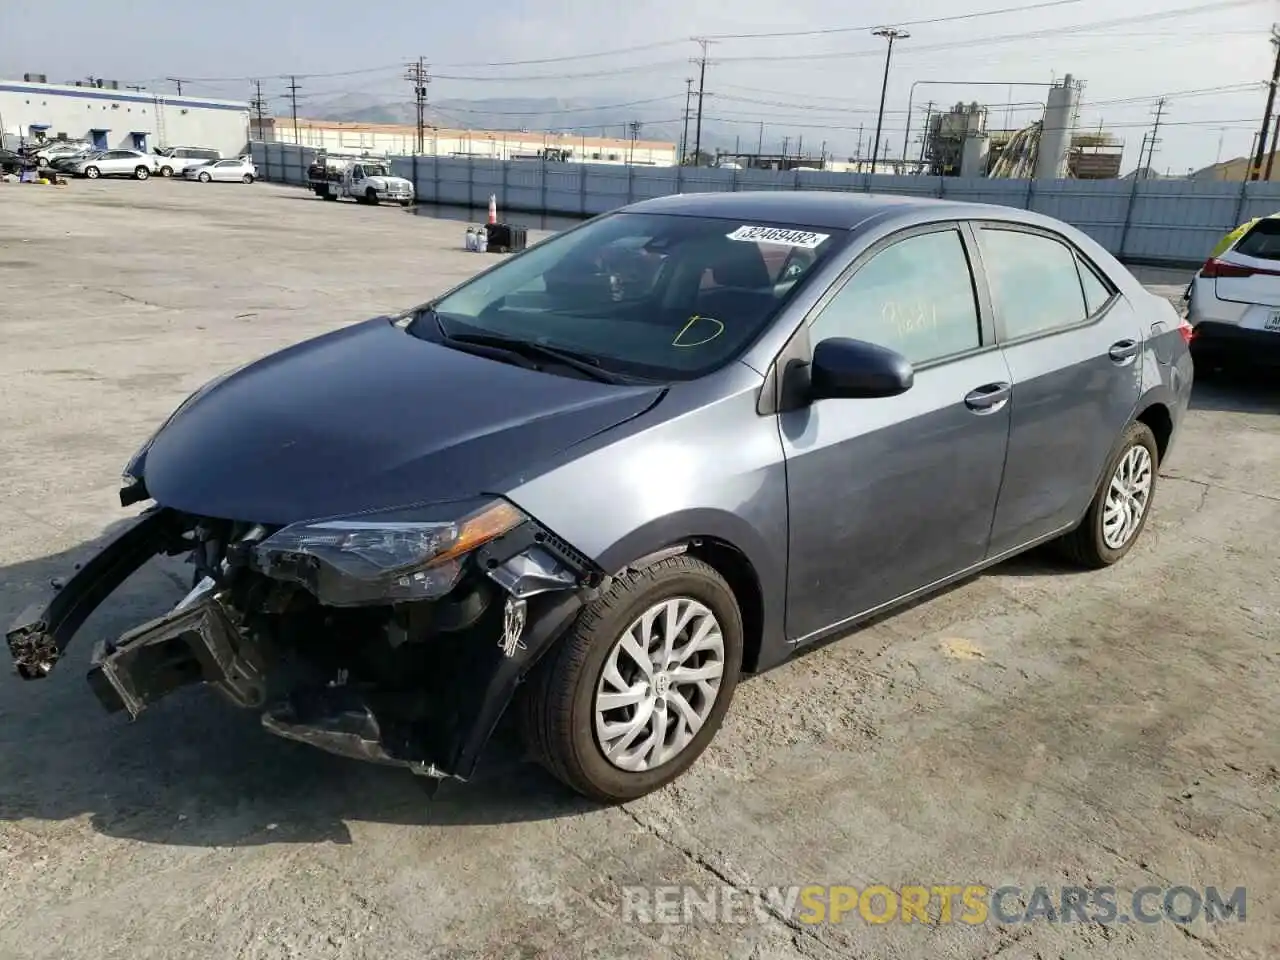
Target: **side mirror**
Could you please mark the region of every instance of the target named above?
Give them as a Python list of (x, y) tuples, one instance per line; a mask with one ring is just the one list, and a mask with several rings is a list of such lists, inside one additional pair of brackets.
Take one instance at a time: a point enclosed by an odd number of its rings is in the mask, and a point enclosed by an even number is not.
[(896, 396), (909, 390), (913, 385), (914, 373), (912, 366), (901, 354), (887, 348), (859, 340), (844, 338), (832, 338), (819, 342), (814, 349), (810, 370), (809, 399), (814, 400), (832, 398), (875, 398)]

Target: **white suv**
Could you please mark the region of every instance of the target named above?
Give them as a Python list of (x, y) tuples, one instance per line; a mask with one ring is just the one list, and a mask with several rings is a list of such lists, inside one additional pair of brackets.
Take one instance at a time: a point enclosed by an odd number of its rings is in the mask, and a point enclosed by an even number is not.
[(1259, 219), (1224, 251), (1206, 261), (1188, 288), (1188, 320), (1193, 329), (1191, 345), (1193, 356), (1206, 370), (1231, 364), (1280, 367), (1280, 214)]
[(136, 150), (116, 149), (98, 153), (72, 164), (70, 173), (90, 179), (112, 176), (129, 176), (139, 180), (144, 180), (157, 171), (156, 157)]
[(158, 158), (158, 172), (162, 177), (181, 176), (188, 167), (222, 159), (220, 152), (212, 148), (178, 146), (167, 149)]

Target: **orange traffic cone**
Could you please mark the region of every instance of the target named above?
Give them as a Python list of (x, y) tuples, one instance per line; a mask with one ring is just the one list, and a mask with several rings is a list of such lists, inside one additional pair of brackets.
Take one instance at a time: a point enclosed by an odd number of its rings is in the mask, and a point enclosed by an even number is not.
[(489, 199), (488, 218), (488, 224), (498, 224), (497, 216), (496, 195), (492, 194)]

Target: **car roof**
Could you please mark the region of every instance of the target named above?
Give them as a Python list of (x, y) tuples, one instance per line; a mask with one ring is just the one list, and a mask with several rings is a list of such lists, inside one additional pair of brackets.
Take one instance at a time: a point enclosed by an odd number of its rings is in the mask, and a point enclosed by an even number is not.
[(1010, 207), (909, 196), (808, 190), (782, 190), (679, 194), (645, 200), (620, 209), (624, 212), (637, 212), (800, 224), (831, 229), (852, 230), (873, 219), (881, 221), (890, 220), (906, 225), (945, 219), (995, 219), (1061, 230), (1063, 225), (1047, 217)]

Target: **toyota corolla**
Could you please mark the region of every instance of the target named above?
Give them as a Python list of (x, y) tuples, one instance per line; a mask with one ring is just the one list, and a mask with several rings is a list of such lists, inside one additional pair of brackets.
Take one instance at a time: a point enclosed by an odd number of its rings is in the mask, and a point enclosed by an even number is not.
[(406, 767), (424, 776), (467, 778), (501, 715), (512, 708), (535, 757), (574, 790), (607, 802), (627, 801), (671, 782), (698, 758), (721, 725), (740, 677), (777, 666), (807, 646), (1034, 546), (1051, 541), (1085, 567), (1117, 563), (1139, 540), (1193, 383), (1186, 324), (1092, 239), (1054, 219), (1001, 207), (811, 192), (673, 196), (632, 205), (544, 241), (413, 310), (348, 326), (226, 373), (189, 397), (127, 463), (121, 501), (145, 509), (6, 635), (20, 675), (47, 676), (88, 614), (140, 566), (158, 554), (189, 559), (192, 589), (176, 605), (121, 636), (101, 638), (91, 655), (90, 685), (105, 707), (135, 717), (175, 689), (205, 683), (261, 717), (267, 731), (347, 756)]

